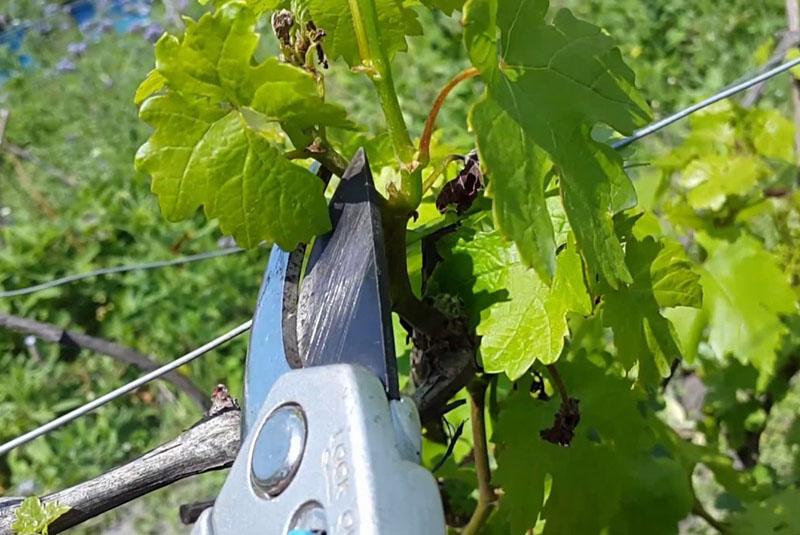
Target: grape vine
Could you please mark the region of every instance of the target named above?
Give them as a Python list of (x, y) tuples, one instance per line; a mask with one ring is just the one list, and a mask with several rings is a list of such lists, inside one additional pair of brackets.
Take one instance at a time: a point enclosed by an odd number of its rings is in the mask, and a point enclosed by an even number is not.
[[(411, 357), (411, 383), (464, 352), (477, 364), (446, 395), (469, 400), (469, 407), (454, 408), (443, 397), (435, 414), (426, 414), (428, 466), (437, 466), (450, 526), (466, 533), (674, 533), (680, 521), (692, 514), (723, 533), (754, 533), (781, 515), (763, 515), (765, 505), (798, 503), (792, 484), (759, 476), (757, 410), (766, 413), (764, 399), (776, 400), (797, 357), (791, 321), (796, 321), (799, 273), (800, 205), (795, 191), (791, 124), (778, 114), (723, 105), (696, 117), (684, 144), (630, 178), (621, 155), (598, 136), (603, 127), (627, 136), (650, 120), (650, 110), (612, 37), (563, 8), (551, 16), (548, 0), (215, 0), (208, 13), (187, 23), (183, 36), (164, 35), (155, 46), (156, 66), (135, 94), (141, 117), (154, 131), (137, 155), (136, 166), (150, 175), (164, 215), (169, 220), (189, 219), (200, 207), (244, 248), (266, 242), (290, 249), (329, 229), (324, 184), (305, 169), (311, 159), (340, 175), (355, 145), (364, 145), (381, 183), (393, 308), (409, 337), (396, 343)], [(423, 31), (416, 17), (419, 8), (462, 13), (463, 44), (472, 65), (445, 82), (417, 140), (408, 127), (393, 79), (393, 61), (407, 49), (406, 39)], [(702, 425), (705, 443), (686, 441), (664, 417), (664, 393), (681, 373), (719, 384)], [(385, 130), (370, 133), (347, 116), (352, 102), (330, 102), (326, 88), (329, 68), (368, 78), (384, 116)], [(484, 92), (472, 105), (467, 125), (474, 143), (450, 154), (435, 149), (437, 116), (458, 84), (477, 84)], [(692, 480), (701, 465), (735, 506), (723, 522), (710, 512)], [(462, 416), (473, 425), (455, 448), (447, 446), (448, 425)], [(754, 408), (746, 410), (736, 401), (744, 395)], [(461, 169), (452, 181), (446, 174), (457, 163)]]

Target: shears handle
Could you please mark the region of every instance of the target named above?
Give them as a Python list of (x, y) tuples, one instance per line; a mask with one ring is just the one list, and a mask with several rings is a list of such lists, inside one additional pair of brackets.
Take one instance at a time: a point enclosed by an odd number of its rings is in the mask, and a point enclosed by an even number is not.
[(383, 384), (373, 373), (358, 365), (338, 364), (292, 370), (280, 377), (272, 389), (242, 447), (213, 508), (204, 512), (195, 526), (195, 535), (227, 534), (248, 535), (352, 534), (375, 535), (432, 535), (445, 533), (444, 513), (437, 485), (433, 475), (419, 464), (421, 440), (419, 419), (416, 408), (408, 398), (389, 401)]

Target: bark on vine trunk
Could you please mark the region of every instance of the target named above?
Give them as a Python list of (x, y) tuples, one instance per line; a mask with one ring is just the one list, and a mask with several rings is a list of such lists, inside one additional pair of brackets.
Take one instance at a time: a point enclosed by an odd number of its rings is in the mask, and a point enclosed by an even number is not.
[[(69, 511), (55, 521), (49, 528), (49, 534), (61, 532), (141, 496), (193, 475), (229, 467), (235, 459), (240, 443), (240, 410), (229, 409), (202, 420), (173, 440), (157, 448), (137, 459), (91, 480), (43, 497), (42, 502), (56, 502), (70, 507)], [(11, 535), (17, 504), (0, 509), (0, 535)]]
[[(45, 341), (58, 343), (64, 346), (81, 348), (109, 356), (120, 362), (134, 366), (146, 372), (154, 370), (160, 366), (153, 358), (126, 347), (113, 342), (87, 335), (63, 329), (55, 325), (36, 321), (0, 312), (0, 327), (20, 333), (33, 335)], [(170, 372), (164, 376), (164, 380), (169, 381), (195, 401), (202, 410), (208, 409), (209, 401), (207, 397), (191, 380), (177, 372)]]

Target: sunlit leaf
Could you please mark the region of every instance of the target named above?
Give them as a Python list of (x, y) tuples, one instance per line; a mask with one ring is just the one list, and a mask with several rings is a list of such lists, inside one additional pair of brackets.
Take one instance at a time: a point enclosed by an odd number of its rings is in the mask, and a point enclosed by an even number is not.
[[(624, 262), (623, 251), (614, 234), (611, 219), (612, 212), (630, 206), (632, 187), (623, 170), (621, 157), (607, 145), (593, 140), (591, 133), (595, 124), (604, 123), (623, 133), (630, 133), (649, 119), (647, 106), (635, 90), (633, 72), (626, 65), (610, 37), (598, 28), (577, 19), (568, 10), (559, 10), (551, 24), (544, 19), (550, 4), (545, 0), (469, 0), (464, 8), (465, 42), (471, 58), (487, 85), (487, 98), (503, 109), (517, 126), (510, 135), (494, 137), (498, 141), (480, 146), (482, 161), (489, 162), (490, 181), (511, 180), (505, 167), (498, 168), (488, 153), (512, 153), (529, 157), (539, 146), (547, 152), (562, 174), (561, 187), (565, 209), (589, 269), (603, 277), (614, 287), (632, 280)], [(543, 259), (533, 265), (546, 266), (549, 261), (545, 247)], [(533, 175), (531, 188), (538, 187), (538, 179)], [(548, 236), (537, 238), (537, 243), (547, 243)], [(540, 209), (542, 203), (534, 203), (529, 208)], [(526, 135), (516, 135), (519, 129)]]
[(749, 505), (745, 512), (733, 515), (731, 522), (731, 533), (735, 535), (748, 535), (760, 533), (768, 533), (778, 535), (788, 535), (800, 532), (800, 517), (797, 513), (800, 508), (800, 489), (790, 488), (778, 493), (762, 502)]
[(48, 526), (65, 513), (70, 510), (70, 507), (54, 502), (42, 503), (40, 499), (34, 495), (25, 499), (15, 511), (15, 518), (12, 528), (17, 535), (48, 535)]
[(692, 161), (681, 175), (680, 183), (688, 189), (687, 197), (691, 206), (697, 210), (707, 209), (717, 211), (724, 207), (727, 198), (734, 196), (746, 196), (757, 186), (758, 182), (765, 174), (767, 170), (757, 158), (745, 156), (736, 156), (708, 155), (703, 158)]
[(252, 56), (258, 44), (254, 14), (242, 5), (233, 3), (188, 23), (183, 39), (166, 34), (156, 45), (156, 72), (164, 81), (164, 89), (145, 100), (140, 111), (141, 118), (155, 128), (154, 133), (137, 154), (137, 167), (153, 176), (152, 190), (158, 195), (163, 214), (170, 220), (188, 219), (202, 205), (209, 218), (219, 218), (222, 230), (232, 235), (243, 246), (252, 247), (263, 241), (276, 243), (288, 249), (328, 229), (329, 223), (321, 183), (313, 174), (283, 157), (283, 141), (278, 126), (282, 127), (293, 141), (304, 143), (311, 140), (307, 136), (316, 126), (353, 127), (342, 108), (323, 102), (311, 73), (271, 58), (259, 64), (253, 64)]
[(698, 307), (702, 304), (702, 291), (698, 283), (699, 275), (694, 271), (679, 244), (672, 242), (660, 243), (649, 236), (641, 240), (632, 235), (626, 243), (626, 263), (633, 277), (633, 284), (616, 290), (610, 289), (604, 293), (603, 323), (612, 329), (617, 352), (626, 369), (630, 369), (639, 362), (639, 379), (650, 384), (669, 374), (672, 361), (682, 355), (674, 329), (669, 320), (662, 315), (661, 308), (681, 306)]
[(491, 194), (494, 200), (493, 206), (497, 227), (506, 236), (517, 244), (523, 261), (529, 266), (533, 267), (541, 278), (549, 284), (555, 272), (555, 243), (553, 225), (547, 205), (544, 191), (552, 164), (544, 151), (526, 140), (527, 134), (506, 111), (491, 99), (484, 97), (472, 110), (470, 122), (476, 133), (478, 145), (484, 165), (492, 171)]
[(734, 242), (721, 241), (705, 235), (698, 235), (698, 239), (708, 253), (708, 258), (699, 270), (704, 294), (704, 310), (708, 318), (708, 340), (711, 348), (720, 359), (732, 354), (744, 363), (750, 363), (760, 371), (759, 384), (762, 388), (774, 373), (777, 359), (776, 352), (783, 336), (788, 331), (780, 318), (784, 315), (796, 313), (797, 307), (795, 296), (775, 257), (767, 251), (753, 238), (742, 236)]
[(524, 265), (516, 248), (495, 230), (485, 230), (459, 240), (442, 266), (443, 277), (440, 283), (443, 289), (462, 297), (473, 321), (478, 321), (477, 332), (481, 337), (481, 356), (484, 369), (490, 372), (504, 372), (512, 379), (519, 378), (536, 360), (551, 364), (559, 358), (568, 330), (566, 316), (568, 312), (590, 313), (591, 305), (582, 277), (581, 261), (572, 242), (558, 255), (555, 278), (549, 287), (535, 272)]

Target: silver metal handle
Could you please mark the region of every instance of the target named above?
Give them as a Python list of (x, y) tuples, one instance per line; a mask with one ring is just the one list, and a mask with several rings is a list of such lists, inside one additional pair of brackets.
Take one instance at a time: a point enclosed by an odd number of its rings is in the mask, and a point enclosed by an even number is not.
[(289, 535), (293, 533), (308, 533), (376, 535), (432, 535), (445, 533), (444, 515), (437, 484), (431, 473), (419, 465), (420, 425), (414, 404), (407, 400), (390, 404), (382, 384), (375, 375), (360, 366), (350, 365), (331, 365), (294, 370), (283, 375), (273, 387), (240, 451), (213, 509), (203, 513), (195, 527), (194, 534)]

